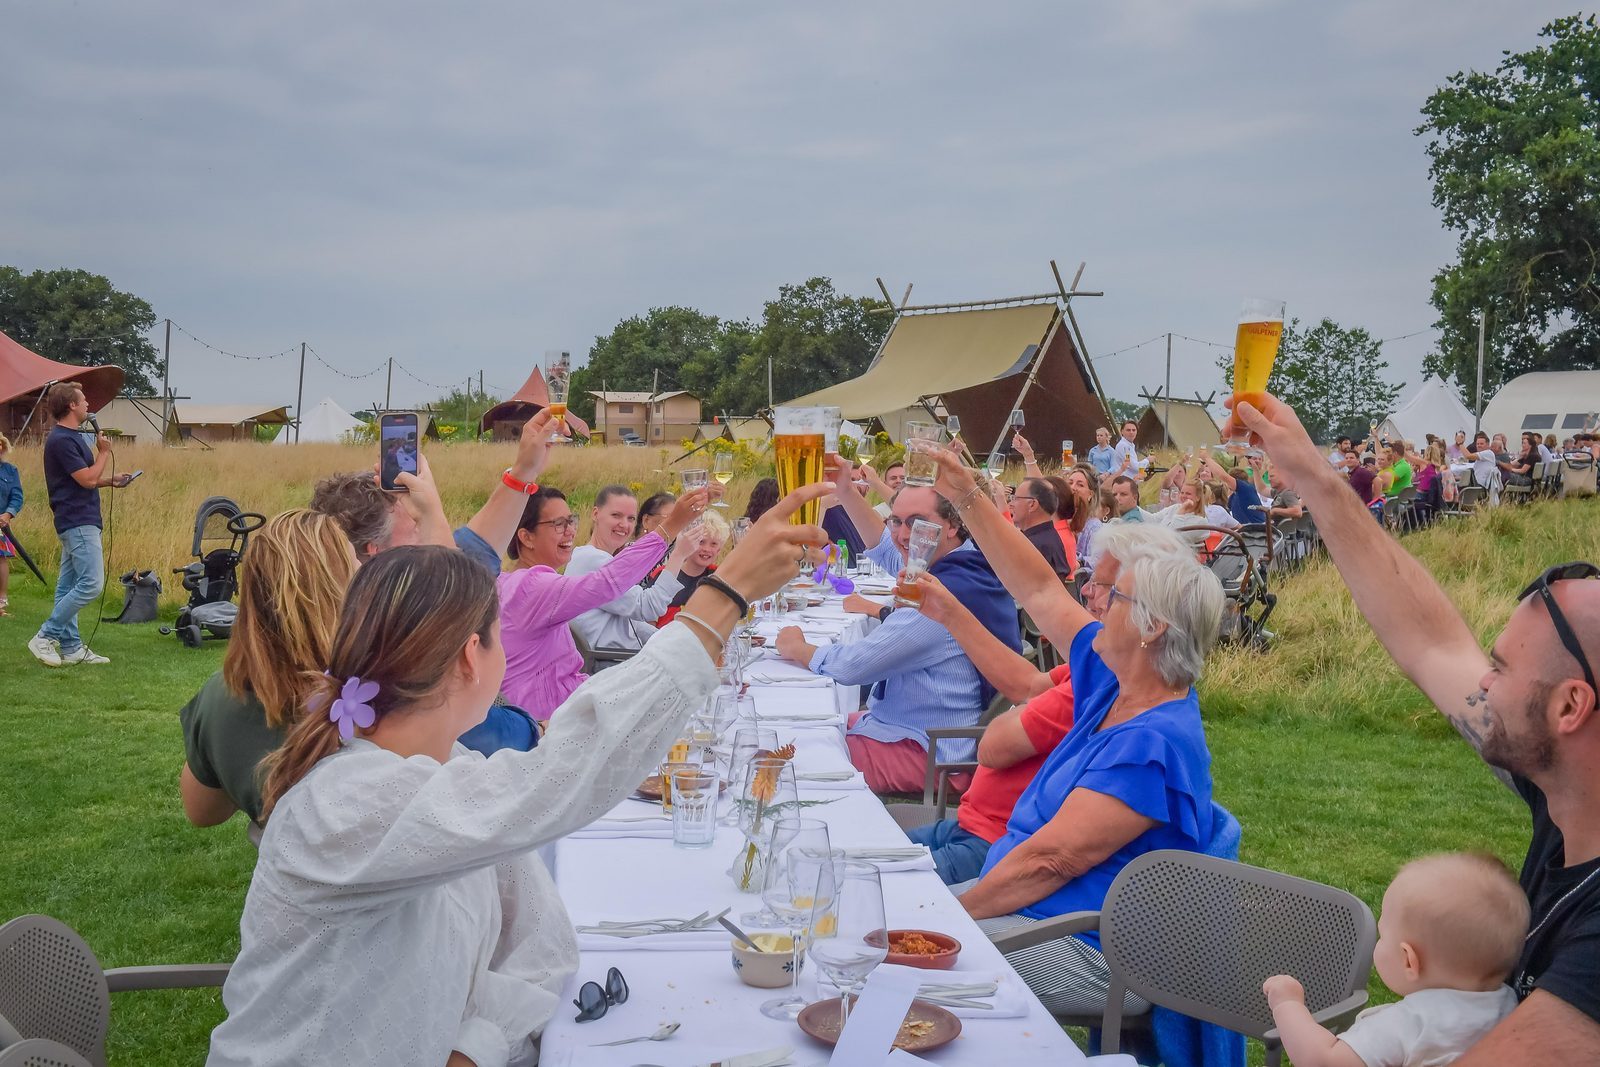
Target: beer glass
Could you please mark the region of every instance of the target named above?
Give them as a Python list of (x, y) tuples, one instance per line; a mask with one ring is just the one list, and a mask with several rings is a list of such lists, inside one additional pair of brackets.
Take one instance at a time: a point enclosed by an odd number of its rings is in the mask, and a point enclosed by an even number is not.
[(546, 382), (548, 398), (547, 408), (553, 420), (551, 442), (559, 442), (566, 437), (566, 417), (568, 406), (570, 378), (568, 368), (564, 363), (553, 361), (546, 368)]
[(925, 520), (917, 519), (912, 522), (912, 532), (907, 551), (907, 562), (894, 588), (894, 597), (896, 605), (915, 608), (920, 606), (921, 593), (917, 583), (918, 576), (929, 569), (943, 532), (941, 525)]
[(824, 406), (820, 409), (823, 413), (824, 448), (826, 452), (838, 454), (839, 449), (839, 441), (842, 419), (842, 409), (835, 406)]
[(1073, 439), (1062, 440), (1061, 451), (1063, 470), (1074, 466), (1076, 462)]
[[(1252, 298), (1244, 301), (1237, 325), (1233, 393), (1234, 405), (1242, 401), (1258, 405), (1266, 392), (1281, 340), (1286, 305), (1283, 301)], [(1235, 407), (1226, 426), (1225, 451), (1235, 455), (1259, 455), (1263, 453), (1249, 445), (1249, 432), (1238, 416)]]
[(907, 422), (906, 427), (905, 484), (915, 486), (933, 486), (937, 475), (937, 466), (932, 453), (943, 445), (943, 428), (936, 422)]
[[(774, 410), (774, 449), (780, 494), (786, 496), (797, 488), (822, 481), (826, 440), (826, 409), (817, 407), (779, 407)], [(802, 505), (791, 518), (791, 522), (798, 525), (816, 524), (820, 520), (821, 500), (812, 500)]]

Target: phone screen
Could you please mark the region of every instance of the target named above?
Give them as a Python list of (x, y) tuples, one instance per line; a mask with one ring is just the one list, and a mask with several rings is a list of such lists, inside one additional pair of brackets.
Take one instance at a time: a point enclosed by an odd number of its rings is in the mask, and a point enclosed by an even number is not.
[(405, 488), (396, 481), (401, 472), (416, 474), (418, 470), (418, 420), (414, 413), (384, 414), (380, 420), (380, 487), (387, 491), (406, 492)]

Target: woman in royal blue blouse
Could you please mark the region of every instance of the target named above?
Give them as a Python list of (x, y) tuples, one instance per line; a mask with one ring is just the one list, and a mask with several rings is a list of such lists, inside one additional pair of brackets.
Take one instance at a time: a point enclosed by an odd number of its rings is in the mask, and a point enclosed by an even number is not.
[[(1075, 726), (1047, 758), (1014, 810), (1005, 835), (991, 847), (981, 878), (954, 888), (968, 912), (990, 933), (1067, 913), (1100, 908), (1112, 879), (1133, 858), (1156, 849), (1207, 850), (1214, 828), (1209, 755), (1194, 686), (1218, 634), (1224, 599), (1220, 584), (1173, 531), (1151, 524), (1108, 523), (1097, 535), (1097, 566), (1085, 592), (1087, 611), (1039, 571), (1043, 558), (995, 510), (955, 459), (941, 456), (940, 492), (956, 502), (973, 536), (1004, 582), (1049, 639), (1068, 649), (1076, 705)], [(1094, 932), (1019, 951), (1010, 960), (1048, 1008), (1058, 1013), (1102, 1010), (1110, 978)]]

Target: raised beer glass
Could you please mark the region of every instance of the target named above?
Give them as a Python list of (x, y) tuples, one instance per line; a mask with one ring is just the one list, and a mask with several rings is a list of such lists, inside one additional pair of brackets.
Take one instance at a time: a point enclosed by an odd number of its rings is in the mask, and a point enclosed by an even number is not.
[(1074, 449), (1074, 442), (1070, 439), (1062, 441), (1061, 451), (1062, 459), (1062, 468), (1065, 470), (1075, 465), (1076, 461)]
[[(823, 479), (827, 409), (816, 407), (779, 407), (774, 410), (774, 450), (780, 494), (786, 496), (799, 487), (816, 483)], [(791, 522), (798, 525), (817, 524), (820, 518), (821, 500), (805, 502), (791, 517)]]
[(894, 592), (895, 603), (900, 606), (916, 608), (920, 607), (921, 593), (917, 583), (919, 576), (929, 569), (943, 531), (939, 524), (916, 518), (912, 523), (912, 532), (907, 549), (905, 566), (895, 585)]
[(908, 422), (906, 426), (905, 459), (906, 484), (916, 486), (933, 486), (937, 476), (937, 465), (932, 452), (942, 447), (943, 429), (937, 422)]
[(565, 422), (568, 406), (570, 378), (567, 366), (563, 363), (556, 362), (547, 367), (546, 380), (548, 399), (547, 408), (552, 418), (552, 434), (549, 440), (553, 443), (564, 440), (567, 435)]
[(1251, 298), (1244, 301), (1237, 325), (1233, 393), (1235, 407), (1226, 425), (1225, 450), (1233, 455), (1261, 455), (1260, 450), (1250, 446), (1248, 431), (1236, 413), (1236, 405), (1242, 401), (1259, 405), (1266, 392), (1281, 340), (1286, 304), (1279, 300)]

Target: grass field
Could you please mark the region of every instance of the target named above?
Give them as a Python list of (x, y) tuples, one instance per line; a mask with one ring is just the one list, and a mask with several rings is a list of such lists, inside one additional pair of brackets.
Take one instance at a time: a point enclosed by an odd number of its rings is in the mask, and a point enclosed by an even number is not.
[[(188, 651), (150, 627), (102, 626), (92, 641), (114, 664), (46, 671), (22, 647), (50, 606), (47, 592), (20, 571), (13, 578), (13, 618), (0, 620), (0, 843), (8, 864), (0, 886), (0, 920), (31, 911), (50, 913), (80, 930), (107, 966), (230, 959), (237, 949), (237, 922), (254, 855), (238, 821), (204, 831), (190, 827), (182, 816), (176, 785), (183, 752), (175, 712), (221, 662), (221, 644)], [(1321, 562), (1280, 586), (1279, 645), (1266, 657), (1226, 651), (1215, 656), (1202, 687), (1218, 797), (1243, 822), (1245, 860), (1348, 888), (1376, 906), (1393, 871), (1410, 856), (1439, 849), (1486, 848), (1517, 865), (1527, 840), (1526, 812), (1396, 671), (1352, 606), (1332, 568)], [(1600, 500), (1510, 507), (1406, 539), (1444, 581), (1486, 642), (1508, 614), (1515, 592), (1541, 567), (1563, 559), (1600, 557)], [(200, 1063), (222, 1007), (216, 992), (124, 993), (113, 999), (111, 1063), (157, 1067)], [(344, 454), (274, 457), (264, 479), (258, 457), (219, 449), (214, 461), (227, 470), (206, 477), (205, 458), (179, 452), (160, 478), (155, 472), (164, 455), (132, 457), (152, 471), (148, 487), (181, 481), (185, 501), (222, 491), (265, 511), (304, 502), (315, 476), (350, 464)], [(138, 546), (168, 555), (136, 560), (144, 565), (184, 562), (169, 527), (187, 525), (194, 504), (164, 502), (157, 517), (129, 507), (131, 492), (120, 500), (114, 568), (132, 567)], [(482, 453), (456, 461), (451, 449), (436, 449), (436, 465), (453, 518), (462, 518), (487, 487)], [(545, 480), (581, 488), (612, 480), (652, 482), (656, 453), (620, 450), (614, 467), (580, 477), (565, 456)], [(44, 502), (31, 497), (32, 542), (53, 557), (54, 538), (38, 523)]]

